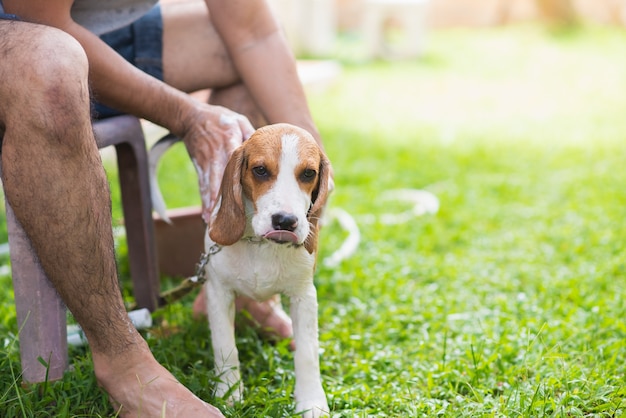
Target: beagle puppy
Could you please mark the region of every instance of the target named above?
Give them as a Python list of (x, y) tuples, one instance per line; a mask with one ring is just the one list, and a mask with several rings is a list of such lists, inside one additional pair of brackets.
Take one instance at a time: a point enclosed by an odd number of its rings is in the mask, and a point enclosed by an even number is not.
[(307, 417), (316, 417), (328, 414), (329, 410), (320, 377), (316, 289), (312, 280), (315, 268), (319, 221), (328, 196), (330, 162), (308, 131), (288, 124), (277, 124), (260, 128), (232, 154), (225, 170), (218, 199), (205, 238), (205, 250), (209, 256), (204, 267), (206, 296), (216, 372), (220, 380), (216, 389), (217, 396), (227, 396), (230, 401), (241, 400), (243, 388), (241, 383), (238, 354), (234, 336), (235, 298), (236, 294), (262, 301), (281, 293), (289, 297), (296, 349), (294, 355), (296, 381), (295, 396), (297, 410)]

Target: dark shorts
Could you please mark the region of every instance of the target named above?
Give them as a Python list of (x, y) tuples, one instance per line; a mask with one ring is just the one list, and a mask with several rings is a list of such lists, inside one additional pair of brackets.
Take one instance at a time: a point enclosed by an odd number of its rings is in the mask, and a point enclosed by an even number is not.
[(3, 13), (0, 8), (0, 20), (21, 20), (16, 15), (4, 13)]
[[(145, 15), (130, 25), (105, 34), (99, 37), (115, 50), (134, 66), (158, 79), (163, 81), (162, 50), (162, 41), (163, 29), (160, 5), (156, 5)], [(121, 114), (123, 113), (99, 103), (94, 103), (93, 114), (95, 118), (105, 118)]]

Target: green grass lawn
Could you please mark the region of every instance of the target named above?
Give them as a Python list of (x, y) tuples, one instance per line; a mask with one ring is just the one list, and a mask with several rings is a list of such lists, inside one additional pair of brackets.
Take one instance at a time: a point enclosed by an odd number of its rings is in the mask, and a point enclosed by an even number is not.
[[(558, 32), (531, 26), (477, 31), (458, 30), (432, 33), (425, 56), (419, 61), (363, 64), (350, 55), (351, 39), (340, 46), (345, 58), (342, 76), (329, 89), (310, 92), (311, 106), (334, 166), (337, 187), (330, 204), (352, 214), (361, 228), (362, 240), (357, 252), (337, 268), (319, 267), (316, 276), (320, 308), (321, 367), (333, 417), (466, 416), (470, 417), (621, 416), (626, 408), (626, 220), (626, 34), (622, 30), (586, 29)], [(238, 327), (238, 343), (246, 388), (244, 403), (232, 407), (213, 397), (212, 358), (206, 322), (191, 320), (191, 296), (154, 314), (157, 325), (145, 333), (157, 358), (199, 396), (218, 405), (226, 415), (239, 417), (294, 416), (292, 356), (285, 344), (272, 345), (259, 339), (251, 328)], [(2, 268), (0, 286), (0, 416), (108, 416), (113, 412), (94, 381), (88, 349), (71, 349), (72, 372), (61, 382), (25, 389), (20, 386), (15, 316), (8, 268)], [(195, 179), (181, 147), (167, 156), (160, 172), (169, 206), (196, 204)], [(382, 222), (381, 214), (405, 211), (406, 204), (379, 199), (386, 190), (403, 188), (425, 189), (439, 196), (441, 211), (392, 226)], [(320, 260), (334, 252), (346, 234), (332, 223), (322, 231)], [(176, 171), (189, 185), (181, 188), (164, 173)], [(126, 270), (121, 243), (121, 271)]]

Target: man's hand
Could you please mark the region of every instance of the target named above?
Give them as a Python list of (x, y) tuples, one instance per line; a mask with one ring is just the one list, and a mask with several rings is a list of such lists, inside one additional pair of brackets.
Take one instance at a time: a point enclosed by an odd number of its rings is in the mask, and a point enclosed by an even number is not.
[(203, 207), (203, 218), (207, 224), (214, 206), (216, 204), (223, 173), (231, 153), (245, 140), (253, 134), (254, 128), (245, 116), (220, 106), (201, 104), (197, 108), (194, 116), (190, 118), (183, 139), (198, 175), (200, 193)]

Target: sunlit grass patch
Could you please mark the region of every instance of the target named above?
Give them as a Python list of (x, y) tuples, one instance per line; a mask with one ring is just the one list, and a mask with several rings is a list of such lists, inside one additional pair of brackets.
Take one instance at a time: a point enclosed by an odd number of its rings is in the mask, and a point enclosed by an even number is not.
[[(409, 62), (358, 64), (345, 60), (341, 78), (326, 91), (310, 93), (311, 105), (333, 164), (337, 186), (329, 205), (349, 212), (360, 227), (361, 241), (356, 253), (337, 267), (318, 266), (316, 277), (319, 299), (322, 374), (334, 417), (445, 416), (457, 417), (620, 416), (626, 407), (626, 315), (624, 283), (626, 277), (625, 224), (626, 98), (626, 35), (618, 30), (586, 29), (558, 35), (533, 26), (492, 30), (437, 32), (431, 34), (425, 58)], [(237, 335), (246, 390), (244, 403), (232, 407), (213, 397), (214, 375), (207, 323), (191, 319), (191, 296), (154, 315), (157, 325), (145, 333), (158, 359), (199, 396), (218, 405), (228, 416), (294, 416), (292, 355), (285, 344), (272, 345), (259, 339), (252, 329), (240, 326)], [(75, 371), (43, 390), (20, 388), (15, 319), (9, 275), (1, 274), (0, 326), (6, 336), (0, 360), (0, 410), (11, 416), (75, 415), (110, 416), (105, 396), (97, 389), (86, 348), (70, 352)], [(182, 145), (166, 156), (160, 171), (161, 184), (170, 207), (197, 204), (195, 177)], [(382, 215), (407, 212), (407, 202), (383, 199), (384, 193), (399, 189), (422, 189), (439, 197), (439, 212), (389, 224)], [(337, 249), (346, 235), (335, 222), (322, 229), (319, 260), (325, 259)]]

